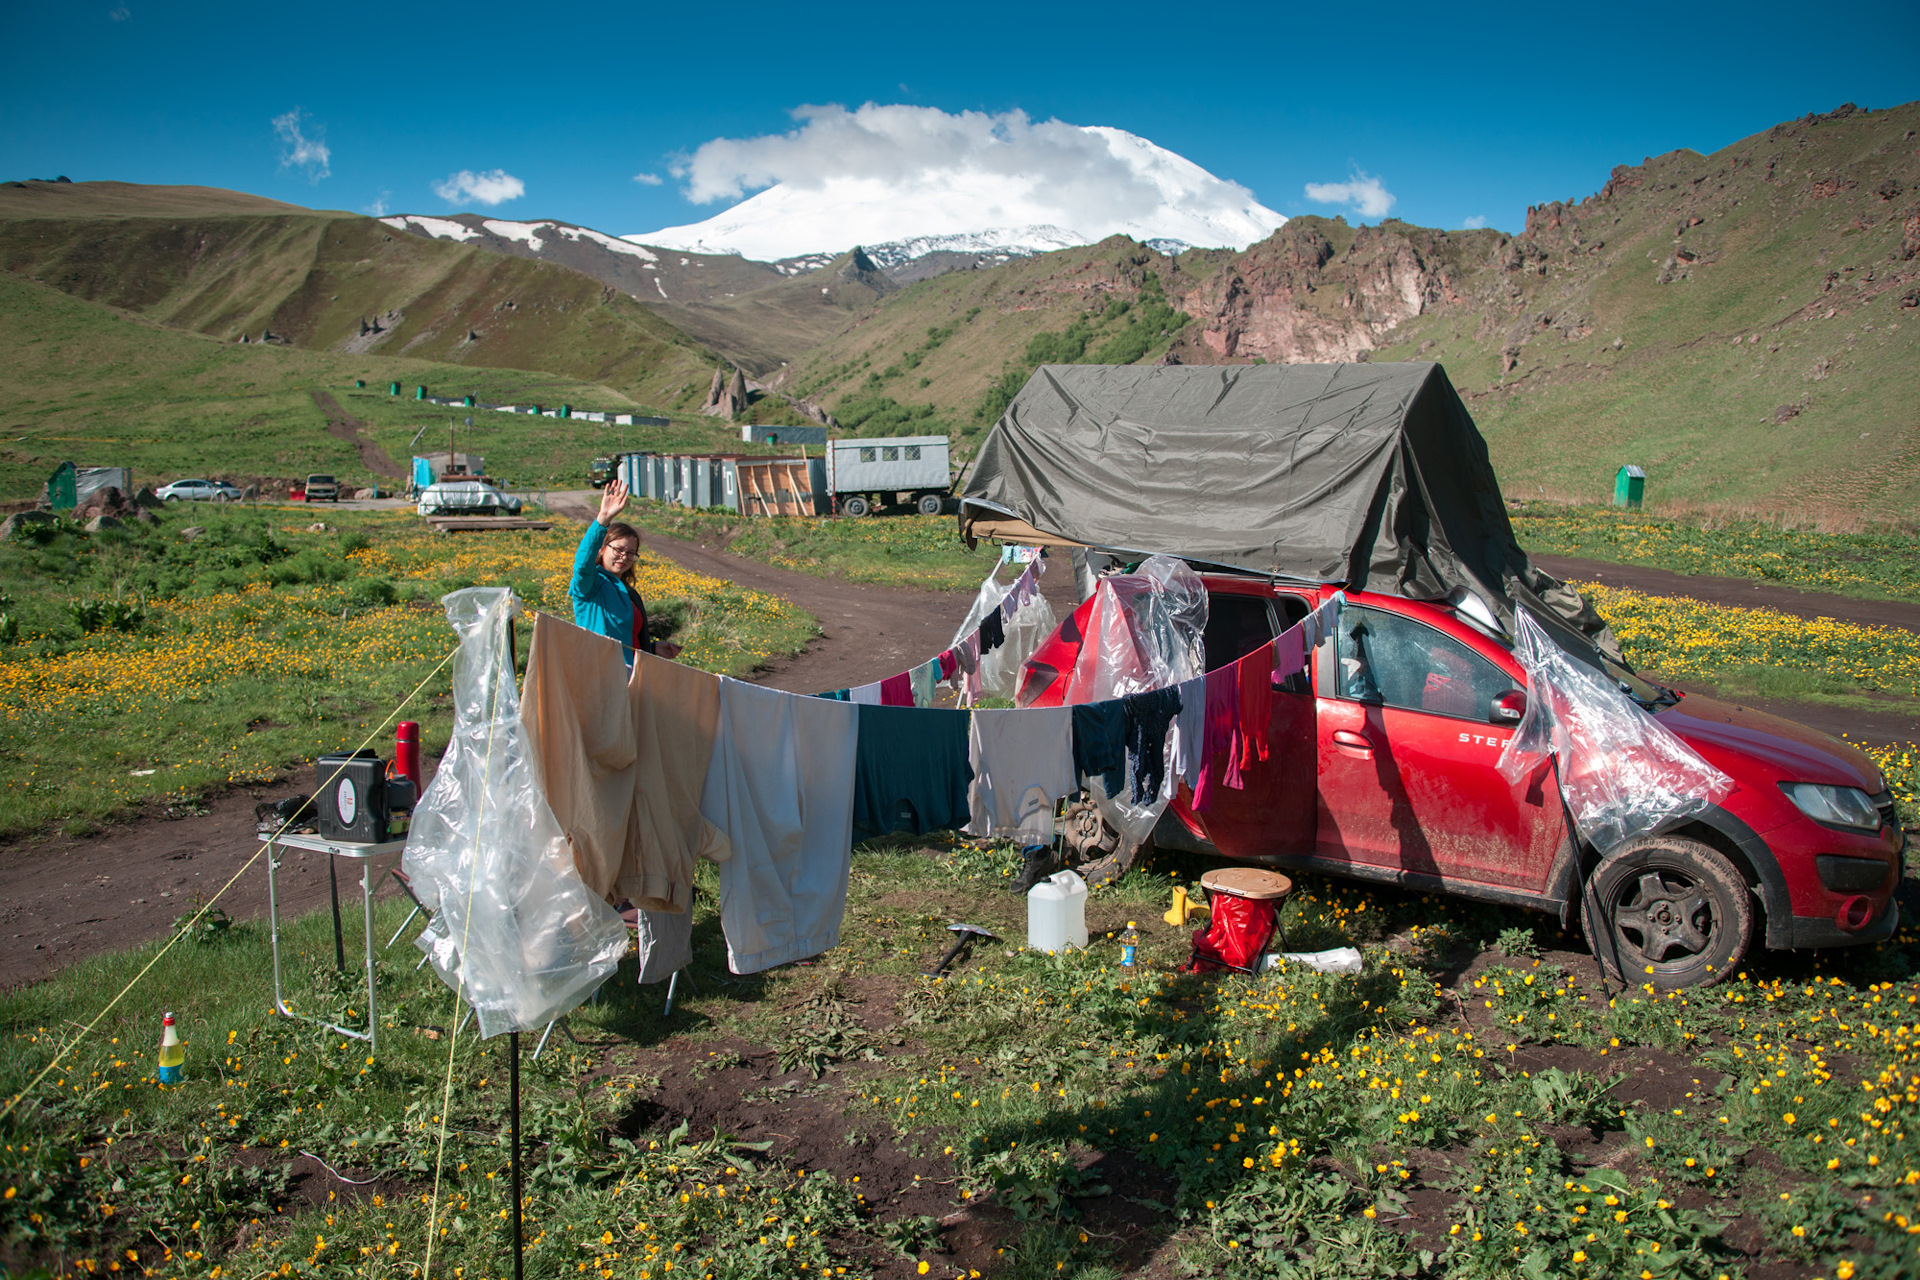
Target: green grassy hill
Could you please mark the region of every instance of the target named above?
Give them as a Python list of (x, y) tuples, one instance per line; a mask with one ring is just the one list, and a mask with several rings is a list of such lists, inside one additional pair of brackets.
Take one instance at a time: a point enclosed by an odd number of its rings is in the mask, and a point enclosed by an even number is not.
[[(10, 354), (0, 365), (0, 499), (32, 499), (59, 462), (131, 466), (138, 484), (153, 484), (195, 474), (248, 482), (290, 478), (327, 470), (358, 486), (377, 480), (349, 440), (330, 433), (316, 390), (364, 425), (364, 433), (403, 464), (412, 453), (445, 449), (450, 410), (384, 394), (389, 383), (500, 402), (558, 404), (618, 410), (649, 409), (615, 389), (547, 373), (446, 364), (380, 352), (357, 355), (270, 344), (235, 344), (162, 326), (135, 313), (73, 298), (49, 286), (0, 274), (0, 343)], [(581, 484), (588, 459), (613, 448), (744, 449), (729, 425), (700, 419), (659, 430), (480, 412), (472, 429), (458, 426), (459, 448), (482, 452), (495, 474), (526, 484)]]
[(367, 217), (303, 213), (206, 217), (0, 217), (0, 270), (175, 327), (232, 342), (269, 332), (302, 348), (418, 358), (473, 367), (528, 369), (606, 385), (643, 402), (671, 409), (703, 394), (717, 356), (631, 298), (573, 270), (401, 233)]
[(1838, 524), (1865, 519), (1909, 519), (1920, 494), (1920, 415), (1908, 388), (1920, 361), (1920, 103), (1883, 111), (1842, 110), (1777, 126), (1705, 157), (1685, 150), (1617, 169), (1597, 195), (1532, 209), (1524, 233), (1434, 231), (1394, 221), (1356, 229), (1337, 219), (1299, 218), (1243, 254), (1195, 250), (1171, 260), (1123, 239), (921, 282), (886, 298), (872, 314), (796, 363), (777, 386), (821, 401), (857, 430), (949, 429), (975, 441), (1013, 388), (1041, 361), (1230, 363), (1349, 359), (1440, 360), (1486, 433), (1504, 485), (1516, 496), (1601, 499), (1621, 463), (1646, 466), (1654, 504), (1768, 512)]

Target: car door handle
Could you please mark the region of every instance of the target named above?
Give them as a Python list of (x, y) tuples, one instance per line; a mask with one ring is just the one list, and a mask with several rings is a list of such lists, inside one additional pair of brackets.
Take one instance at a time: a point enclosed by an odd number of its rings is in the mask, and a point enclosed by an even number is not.
[(1364, 734), (1346, 730), (1335, 730), (1332, 735), (1333, 742), (1337, 747), (1357, 753), (1364, 757), (1370, 757), (1374, 746)]

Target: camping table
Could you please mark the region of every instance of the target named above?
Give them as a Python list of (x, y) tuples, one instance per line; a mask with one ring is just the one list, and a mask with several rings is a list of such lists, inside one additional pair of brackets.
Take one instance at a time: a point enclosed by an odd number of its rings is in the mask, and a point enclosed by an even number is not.
[[(280, 1016), (313, 1022), (345, 1036), (366, 1041), (377, 1050), (377, 1026), (375, 1000), (375, 953), (372, 901), (376, 862), (403, 852), (405, 839), (372, 844), (331, 841), (312, 836), (279, 834), (266, 839), (270, 925), (273, 965), (275, 1009)], [(367, 1024), (365, 1031), (345, 1027), (293, 1011), (284, 1000), (277, 909), (276, 873), (282, 851), (287, 848), (328, 854), (336, 949), (336, 965), (344, 970), (340, 907), (334, 873), (334, 858), (357, 860), (362, 868)]]

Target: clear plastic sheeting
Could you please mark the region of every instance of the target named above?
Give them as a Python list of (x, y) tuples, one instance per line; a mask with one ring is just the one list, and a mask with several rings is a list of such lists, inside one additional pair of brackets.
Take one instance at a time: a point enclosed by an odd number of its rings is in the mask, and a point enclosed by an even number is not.
[(1057, 620), (1051, 606), (1037, 590), (1028, 601), (1003, 619), (1004, 643), (980, 659), (981, 694), (983, 698), (1013, 699), (1023, 668), (1035, 651), (1057, 628)]
[(1603, 853), (1635, 838), (1648, 835), (1721, 801), (1734, 784), (1591, 665), (1571, 657), (1526, 610), (1515, 610), (1514, 654), (1529, 676), (1530, 688), (1526, 710), (1498, 764), (1502, 775), (1516, 784), (1550, 755), (1558, 761), (1562, 794), (1581, 837)]
[[(1076, 611), (1072, 622), (1080, 637), (1060, 702), (1069, 705), (1097, 702), (1173, 686), (1205, 673), (1204, 634), (1209, 615), (1208, 594), (1200, 578), (1183, 560), (1157, 555), (1147, 558), (1134, 573), (1099, 578), (1094, 595)], [(1051, 644), (1026, 667), (1020, 688), (1020, 705), (1032, 705), (1059, 677), (1052, 664), (1063, 656), (1059, 644)]]
[(592, 893), (577, 872), (568, 843), (539, 786), (523, 732), (507, 629), (519, 603), (507, 588), (470, 588), (444, 596), (443, 605), (462, 644), (454, 662), (455, 719), (451, 741), (433, 780), (414, 812), (402, 865), (418, 898), (431, 915), (417, 942), (441, 978), (472, 1005), (483, 1039), (511, 1031), (536, 1030), (577, 1006), (613, 972), (628, 946), (628, 931), (615, 909)]
[[(1095, 775), (1086, 780), (1088, 795), (1106, 823), (1118, 833), (1122, 849), (1138, 849), (1150, 836), (1171, 799), (1179, 779), (1178, 774), (1168, 767), (1160, 791), (1142, 803), (1134, 804), (1135, 768), (1133, 758), (1128, 756), (1124, 773), (1124, 781), (1117, 795), (1107, 796), (1103, 777)], [(1171, 736), (1167, 747), (1171, 751)]]

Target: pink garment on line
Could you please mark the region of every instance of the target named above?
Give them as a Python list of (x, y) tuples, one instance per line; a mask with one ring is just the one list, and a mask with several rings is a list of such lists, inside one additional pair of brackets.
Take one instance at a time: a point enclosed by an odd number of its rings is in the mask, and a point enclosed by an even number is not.
[(937, 660), (939, 664), (939, 682), (945, 682), (951, 680), (959, 667), (959, 660), (953, 650), (949, 649), (938, 656)]
[(886, 706), (905, 706), (910, 707), (914, 705), (910, 673), (903, 673), (880, 682), (880, 704)]
[(1235, 751), (1234, 733), (1240, 707), (1239, 668), (1236, 663), (1206, 673), (1206, 708), (1199, 781), (1194, 788), (1192, 810), (1197, 813), (1210, 809), (1216, 772), (1222, 773), (1219, 782), (1237, 789), (1243, 788)]
[(1305, 669), (1306, 656), (1305, 629), (1302, 624), (1297, 624), (1280, 635), (1274, 642), (1274, 654), (1273, 677), (1276, 681), (1283, 681)]

